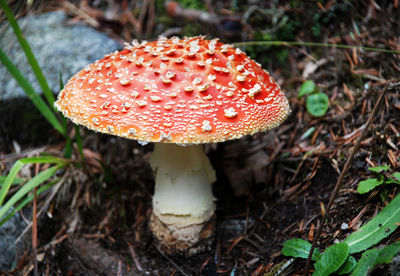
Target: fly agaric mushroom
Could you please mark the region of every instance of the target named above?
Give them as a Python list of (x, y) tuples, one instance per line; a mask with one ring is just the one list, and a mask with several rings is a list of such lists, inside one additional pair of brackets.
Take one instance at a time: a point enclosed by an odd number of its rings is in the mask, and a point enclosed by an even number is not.
[(204, 250), (211, 244), (215, 221), (215, 199), (212, 193), (212, 184), (216, 179), (210, 161), (202, 151), (201, 144), (220, 142), (272, 129), (282, 123), (288, 115), (290, 110), (287, 99), (271, 76), (241, 50), (222, 43), (217, 39), (207, 40), (200, 36), (181, 39), (174, 37), (170, 39), (162, 37), (153, 42), (144, 41), (140, 43), (135, 40), (130, 44), (126, 43), (122, 51), (110, 54), (88, 66), (71, 78), (59, 95), (55, 105), (63, 114), (77, 124), (81, 124), (95, 131), (120, 136), (145, 142), (156, 142), (150, 162), (155, 174), (155, 192), (153, 198), (153, 207), (150, 223), (150, 228), (164, 250), (169, 253), (183, 252), (192, 255)]

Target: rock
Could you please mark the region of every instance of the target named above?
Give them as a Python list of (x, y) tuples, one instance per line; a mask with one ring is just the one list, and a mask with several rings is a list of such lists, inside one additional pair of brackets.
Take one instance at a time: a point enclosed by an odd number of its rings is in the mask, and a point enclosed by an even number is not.
[(399, 275), (400, 275), (400, 253), (398, 253), (392, 260), (390, 266), (390, 275), (394, 276)]
[(238, 232), (239, 233), (244, 233), (246, 228), (247, 227), (255, 222), (254, 218), (250, 217), (246, 220), (247, 219), (226, 219), (221, 222), (217, 227), (218, 228), (218, 232), (227, 240), (237, 237)]
[[(68, 25), (67, 16), (61, 11), (49, 12), (37, 15), (32, 15), (19, 19), (18, 22), (24, 35), (31, 47), (40, 65), (52, 91), (57, 93), (59, 90), (59, 77), (61, 72), (64, 83), (74, 74), (88, 64), (93, 62), (97, 59), (101, 59), (104, 55), (118, 49), (122, 48), (120, 44), (106, 35), (82, 24)], [(24, 53), (20, 47), (14, 34), (10, 27), (4, 34), (0, 34), (0, 47), (17, 66), (37, 91), (41, 93), (40, 87), (28, 63)], [(8, 72), (5, 67), (0, 65), (0, 100), (5, 100), (17, 97), (25, 96), (23, 91)]]
[[(15, 244), (15, 240), (16, 241), (27, 226), (27, 223), (22, 219), (20, 211), (18, 212), (8, 220), (2, 225), (0, 227), (0, 271), (7, 271), (11, 269), (15, 266), (23, 254), (25, 250), (28, 250), (30, 241), (30, 236), (29, 232), (22, 237), (19, 242)], [(30, 218), (31, 209), (27, 208), (24, 212), (24, 214), (29, 220)]]

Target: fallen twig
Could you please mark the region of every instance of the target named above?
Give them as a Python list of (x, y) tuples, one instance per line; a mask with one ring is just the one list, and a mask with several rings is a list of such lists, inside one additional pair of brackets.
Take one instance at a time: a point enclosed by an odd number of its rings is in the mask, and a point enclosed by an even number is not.
[(36, 197), (36, 193), (37, 187), (35, 187), (34, 192), (33, 206), (32, 217), (32, 251), (34, 268), (33, 273), (36, 276), (38, 276), (38, 272), (37, 253), (37, 219), (36, 214), (37, 216), (37, 209), (36, 202), (37, 198)]
[(97, 28), (101, 25), (100, 24), (97, 20), (86, 13), (83, 10), (71, 3), (66, 1), (64, 1), (63, 4), (66, 9), (67, 10), (71, 13), (84, 19), (86, 23), (87, 23), (95, 28)]
[[(34, 267), (34, 276), (38, 276), (38, 271), (37, 252), (37, 187), (35, 187), (34, 190), (34, 195), (32, 219), (32, 248)], [(39, 164), (36, 164), (35, 173), (37, 175), (39, 171)]]
[[(43, 212), (47, 209), (50, 203), (53, 199), (61, 187), (62, 185), (69, 176), (70, 175), (67, 171), (63, 176), (55, 185), (52, 189), (49, 195), (46, 199), (45, 202), (40, 210), (37, 214), (37, 217), (40, 217)], [(27, 232), (32, 226), (32, 222), (30, 222), (15, 241), (14, 244), (14, 245), (18, 243), (21, 239)]]
[(127, 242), (131, 256), (133, 259), (137, 268), (140, 272), (144, 272), (145, 270), (142, 266), (133, 247), (131, 243)]

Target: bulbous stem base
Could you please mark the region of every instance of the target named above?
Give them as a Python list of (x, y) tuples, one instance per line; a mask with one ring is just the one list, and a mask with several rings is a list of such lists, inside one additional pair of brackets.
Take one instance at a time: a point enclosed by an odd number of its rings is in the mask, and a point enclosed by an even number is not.
[(215, 180), (215, 173), (208, 158), (204, 153), (200, 145), (188, 146), (180, 146), (172, 144), (167, 144), (157, 143), (150, 159), (150, 163), (155, 173), (155, 192), (153, 198), (153, 210), (150, 222), (150, 228), (156, 238), (164, 251), (171, 254), (181, 252), (191, 255), (198, 253), (207, 249), (211, 244), (214, 231), (215, 219), (215, 199), (212, 193), (212, 184)]

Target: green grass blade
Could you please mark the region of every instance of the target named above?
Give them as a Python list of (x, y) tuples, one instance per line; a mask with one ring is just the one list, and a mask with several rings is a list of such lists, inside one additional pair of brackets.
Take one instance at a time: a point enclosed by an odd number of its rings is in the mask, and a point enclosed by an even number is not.
[(6, 0), (0, 0), (0, 5), (4, 12), (14, 32), (14, 33), (18, 40), (20, 45), (23, 50), (32, 69), (36, 77), (51, 108), (53, 108), (54, 104), (55, 98), (51, 90), (48, 85), (46, 78), (45, 78), (41, 69), (29, 45), (24, 37), (20, 28), (11, 10), (7, 4)]
[(64, 165), (68, 163), (64, 160), (57, 157), (51, 156), (44, 156), (42, 157), (34, 157), (21, 159), (16, 162), (11, 169), (9, 173), (3, 183), (0, 190), (0, 206), (2, 206), (3, 201), (7, 194), (18, 173), (22, 168), (25, 164), (34, 163), (55, 163), (60, 165)]
[[(23, 181), (24, 183), (24, 179), (23, 178), (19, 178), (18, 177), (14, 178), (14, 179), (12, 183), (12, 185), (17, 185), (22, 183)], [(8, 176), (4, 176), (0, 175), (0, 185), (1, 187), (4, 183), (7, 177)]]
[(18, 161), (13, 165), (13, 166), (10, 171), (2, 186), (0, 190), (0, 206), (2, 206), (2, 203), (8, 192), (15, 178), (18, 173), (22, 168), (24, 164), (22, 162)]
[(366, 224), (360, 228), (343, 241), (348, 244), (350, 249), (350, 254), (359, 252), (367, 249), (376, 244), (382, 240), (387, 237), (399, 226), (396, 224), (400, 222), (400, 193), (377, 215)]
[[(68, 135), (67, 130), (67, 120), (60, 112), (61, 116), (61, 119), (62, 125), (65, 131), (66, 135), (65, 134), (66, 142), (66, 143), (64, 151), (64, 157), (67, 158), (71, 158), (72, 154), (72, 140), (70, 136)], [(59, 90), (61, 91), (64, 87), (64, 86), (62, 78), (62, 74), (60, 72), (59, 77)]]
[(64, 150), (64, 157), (69, 159), (70, 157), (71, 159), (72, 153), (72, 140), (68, 135), (65, 137), (68, 137), (66, 141), (66, 142)]
[(75, 138), (78, 148), (78, 149), (81, 156), (83, 162), (85, 159), (83, 151), (83, 148), (82, 141), (80, 133), (80, 129), (79, 125), (74, 125), (75, 129)]
[(68, 161), (66, 160), (55, 156), (47, 155), (45, 156), (41, 156), (24, 158), (19, 160), (21, 162), (25, 165), (25, 164), (34, 163), (36, 164), (37, 163), (41, 164), (46, 163), (53, 163), (60, 164), (65, 163)]
[[(32, 194), (27, 197), (13, 209), (13, 211), (8, 214), (5, 218), (0, 221), (0, 227), (9, 219), (13, 216), (20, 210), (33, 200), (34, 196), (33, 194)], [(49, 182), (38, 189), (37, 189), (36, 193), (38, 197), (41, 193), (42, 193), (54, 186), (59, 180), (60, 179)]]
[(53, 112), (49, 107), (36, 92), (29, 82), (22, 74), (19, 69), (18, 69), (0, 48), (0, 60), (22, 88), (26, 94), (37, 108), (40, 112), (55, 129), (65, 136), (66, 131), (61, 125), (59, 121)]
[(31, 191), (36, 187), (44, 182), (55, 174), (63, 165), (58, 165), (51, 167), (39, 173), (34, 177), (31, 179), (16, 192), (1, 208), (0, 211), (0, 220), (15, 203), (22, 199), (25, 195)]

